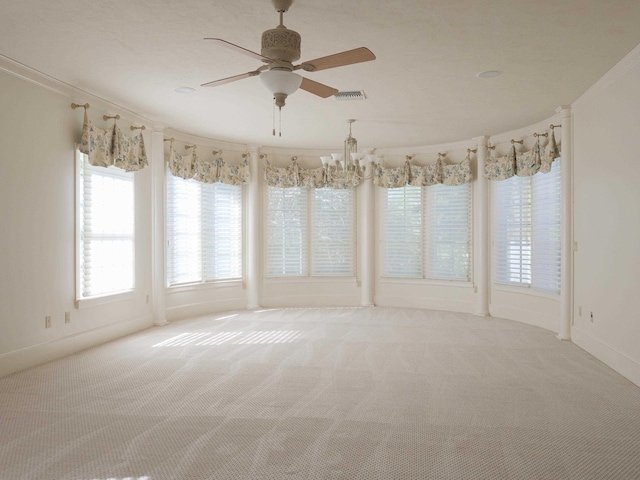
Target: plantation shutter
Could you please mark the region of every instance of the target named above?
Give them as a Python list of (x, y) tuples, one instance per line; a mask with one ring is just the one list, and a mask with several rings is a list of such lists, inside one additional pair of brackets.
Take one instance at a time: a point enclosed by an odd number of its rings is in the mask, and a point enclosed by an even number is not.
[(170, 286), (220, 280), (242, 279), (242, 187), (218, 183), (208, 184), (180, 178), (167, 173), (167, 236), (168, 244), (167, 267), (167, 281)]
[(202, 225), (204, 241), (203, 246), (204, 281), (207, 281), (242, 278), (242, 187), (217, 183), (213, 184), (200, 184), (202, 190), (203, 212)]
[(398, 188), (385, 188), (383, 204), (383, 276), (423, 278), (423, 253), (424, 249), (423, 230), (423, 188), (416, 186), (405, 186)]
[(561, 159), (557, 158), (553, 163), (550, 172), (545, 174), (537, 174), (532, 177), (532, 221), (533, 225), (532, 244), (532, 287), (541, 290), (556, 293), (560, 293), (560, 281), (561, 259), (560, 255), (561, 241), (561, 226), (560, 222), (561, 210)]
[(134, 178), (132, 173), (128, 173), (113, 167), (107, 168), (90, 166), (87, 155), (81, 154), (79, 158), (80, 176), (79, 189), (80, 243), (82, 250), (79, 254), (80, 267), (79, 272), (78, 299), (125, 292), (133, 290), (135, 275), (135, 241), (134, 237), (135, 223)]
[(512, 177), (506, 180), (493, 183), (494, 218), (494, 254), (495, 282), (530, 286), (535, 289), (555, 293), (560, 293), (561, 260), (560, 256), (561, 232), (561, 158), (553, 162), (550, 173), (540, 173), (527, 177)]
[(466, 281), (470, 281), (471, 233), (471, 220), (470, 207), (471, 187), (469, 183), (456, 186), (436, 185), (426, 187), (427, 225), (427, 240), (428, 262), (427, 274), (428, 278)]
[(307, 191), (299, 187), (286, 188), (267, 186), (266, 227), (267, 234), (266, 247), (266, 276), (307, 276), (308, 231), (307, 226), (308, 219), (307, 210)]
[(167, 199), (166, 203), (167, 217), (167, 228), (166, 226), (168, 248), (167, 253), (167, 282), (169, 286), (198, 282), (202, 281), (202, 264), (201, 260), (202, 242), (202, 227), (201, 223), (202, 213), (201, 207), (202, 203), (200, 184), (174, 176), (168, 172), (167, 177)]
[(531, 203), (531, 177), (522, 177), (514, 176), (506, 180), (493, 182), (494, 212), (494, 242), (495, 280), (499, 283), (529, 285), (531, 281), (531, 254), (532, 226)]
[(312, 200), (312, 227), (311, 231), (312, 255), (312, 275), (339, 275), (351, 276), (355, 274), (354, 250), (355, 242), (355, 189), (316, 188), (311, 190)]

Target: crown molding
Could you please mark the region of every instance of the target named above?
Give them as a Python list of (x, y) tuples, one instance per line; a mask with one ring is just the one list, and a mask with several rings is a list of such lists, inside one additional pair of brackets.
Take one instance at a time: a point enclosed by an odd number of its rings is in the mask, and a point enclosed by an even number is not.
[(640, 63), (640, 45), (638, 45), (621, 60), (616, 64), (585, 92), (578, 99), (574, 101), (571, 107), (574, 112), (586, 106), (601, 95)]
[(71, 102), (80, 104), (89, 103), (91, 107), (109, 114), (120, 114), (121, 118), (128, 121), (138, 123), (143, 123), (148, 127), (152, 125), (159, 125), (161, 122), (137, 113), (126, 106), (119, 105), (96, 95), (64, 82), (3, 55), (0, 54), (0, 70), (8, 74), (45, 89), (57, 94), (68, 97)]

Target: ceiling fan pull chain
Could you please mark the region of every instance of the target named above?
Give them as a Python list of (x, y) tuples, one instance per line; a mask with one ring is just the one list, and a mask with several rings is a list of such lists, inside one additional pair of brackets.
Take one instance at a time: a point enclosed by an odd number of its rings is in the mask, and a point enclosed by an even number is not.
[(279, 107), (279, 137), (283, 136), (282, 135), (282, 124), (281, 111), (281, 107)]
[(272, 135), (274, 136), (276, 135), (275, 124), (275, 97), (272, 106)]

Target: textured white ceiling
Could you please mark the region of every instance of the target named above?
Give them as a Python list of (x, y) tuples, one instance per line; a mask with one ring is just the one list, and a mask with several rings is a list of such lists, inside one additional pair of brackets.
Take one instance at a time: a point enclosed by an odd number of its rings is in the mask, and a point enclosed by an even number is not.
[[(282, 138), (272, 137), (272, 100), (256, 77), (213, 88), (199, 88), (200, 83), (257, 69), (260, 62), (204, 41), (203, 37), (220, 37), (259, 53), (261, 33), (278, 25), (278, 17), (269, 0), (235, 0), (226, 2), (207, 0), (106, 0), (98, 3), (84, 0), (3, 0), (0, 18), (0, 54), (176, 130), (213, 139), (269, 146), (324, 148), (340, 145), (348, 129), (346, 119), (357, 118), (353, 131), (361, 145), (388, 147), (427, 145), (454, 141), (523, 127), (551, 116), (558, 105), (571, 103), (640, 42), (640, 1), (590, 0), (322, 0), (296, 0), (285, 17), (285, 26), (302, 34), (302, 61), (366, 45), (377, 55), (376, 61), (303, 75), (341, 90), (365, 90), (366, 101), (339, 102), (332, 98), (322, 99), (301, 90), (290, 96), (282, 113)], [(501, 69), (505, 75), (492, 79), (477, 78), (478, 71)], [(193, 86), (197, 91), (189, 96), (173, 92), (177, 86)]]

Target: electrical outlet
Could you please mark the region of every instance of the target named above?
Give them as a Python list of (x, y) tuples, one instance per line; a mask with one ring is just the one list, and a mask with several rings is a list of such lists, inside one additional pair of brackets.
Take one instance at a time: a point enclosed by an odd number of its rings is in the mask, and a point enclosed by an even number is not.
[(146, 303), (149, 304), (150, 298), (148, 294), (146, 296)]
[(65, 323), (70, 323), (71, 319), (70, 312), (68, 311), (66, 312), (65, 313)]
[(45, 319), (45, 328), (50, 328), (51, 326), (51, 316), (46, 316)]

